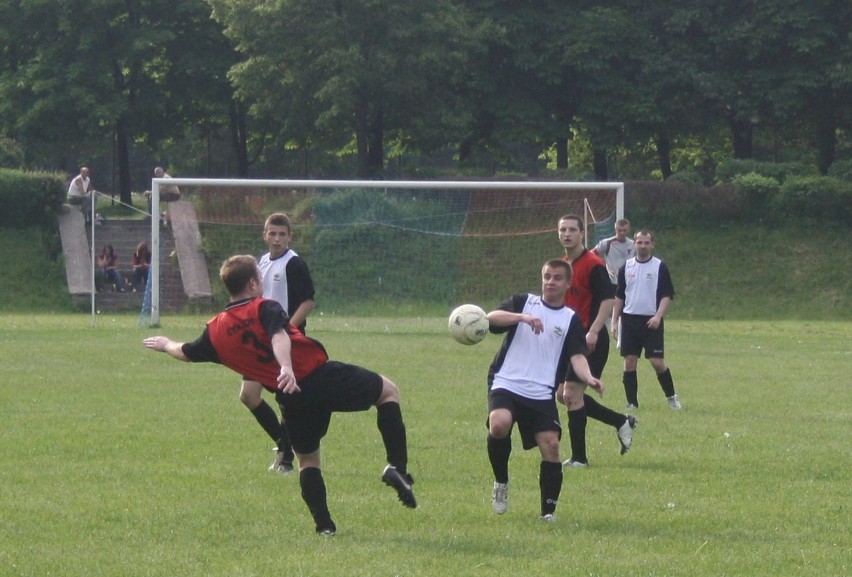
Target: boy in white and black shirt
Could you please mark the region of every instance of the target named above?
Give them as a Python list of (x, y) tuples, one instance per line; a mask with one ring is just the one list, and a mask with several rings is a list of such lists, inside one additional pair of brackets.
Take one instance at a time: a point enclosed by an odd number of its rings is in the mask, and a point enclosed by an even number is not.
[(507, 334), (489, 370), (488, 453), (495, 479), (492, 495), (492, 507), (497, 514), (505, 513), (508, 506), (508, 464), (511, 451), (511, 431), (516, 421), (525, 451), (538, 446), (542, 459), (540, 466), (541, 519), (552, 521), (561, 489), (563, 476), (559, 450), (561, 427), (555, 400), (555, 392), (559, 384), (569, 379), (587, 384), (602, 393), (604, 384), (592, 375), (586, 357), (585, 331), (578, 315), (564, 304), (564, 296), (571, 282), (571, 266), (560, 258), (546, 262), (542, 269), (542, 295), (522, 294), (514, 295), (488, 314), (491, 332)]

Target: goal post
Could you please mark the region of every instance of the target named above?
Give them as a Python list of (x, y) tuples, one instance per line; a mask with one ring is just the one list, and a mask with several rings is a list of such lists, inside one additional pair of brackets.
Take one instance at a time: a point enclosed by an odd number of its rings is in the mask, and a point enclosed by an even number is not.
[(307, 262), (316, 286), (318, 310), (328, 314), (412, 314), (445, 311), (462, 302), (480, 302), (486, 307), (495, 305), (494, 298), (526, 290), (537, 291), (534, 272), (546, 258), (563, 256), (555, 235), (557, 219), (568, 212), (584, 217), (587, 243), (591, 248), (595, 224), (624, 217), (624, 183), (617, 182), (502, 181), (392, 181), (156, 178), (152, 179), (152, 244), (150, 322), (156, 326), (160, 320), (161, 230), (156, 215), (160, 214), (160, 186), (180, 186), (182, 199), (195, 206), (202, 245), (214, 290), (220, 300), (225, 297), (215, 274), (225, 257), (241, 253), (259, 255), (267, 251), (261, 237), (263, 221), (271, 212), (284, 212), (292, 217), (294, 238), (291, 245)]

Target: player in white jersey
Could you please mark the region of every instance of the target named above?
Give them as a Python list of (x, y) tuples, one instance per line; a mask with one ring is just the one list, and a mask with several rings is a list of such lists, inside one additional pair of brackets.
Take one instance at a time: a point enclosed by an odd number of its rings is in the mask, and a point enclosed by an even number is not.
[(560, 383), (568, 379), (588, 384), (602, 394), (604, 384), (592, 375), (586, 357), (585, 331), (578, 315), (564, 304), (565, 293), (570, 285), (572, 272), (569, 264), (559, 258), (545, 263), (542, 269), (542, 296), (527, 294), (514, 295), (488, 314), (491, 333), (506, 333), (503, 343), (489, 369), (489, 408), (487, 449), (495, 480), (492, 492), (492, 507), (497, 514), (505, 513), (508, 506), (508, 464), (511, 451), (511, 431), (516, 421), (525, 451), (538, 446), (542, 460), (540, 465), (541, 519), (552, 521), (561, 489), (563, 476), (559, 450), (561, 427), (555, 400), (555, 392)]
[(619, 219), (614, 226), (615, 235), (602, 240), (591, 250), (604, 260), (612, 285), (617, 285), (617, 278), (619, 269), (625, 264), (627, 260), (635, 256), (634, 241), (629, 237), (630, 229), (630, 222), (626, 219)]
[[(264, 225), (263, 238), (270, 251), (260, 257), (258, 264), (263, 279), (263, 297), (276, 300), (289, 315), (291, 324), (297, 327), (304, 333), (306, 328), (306, 319), (314, 306), (314, 286), (307, 265), (295, 251), (289, 247), (292, 237), (291, 221), (285, 213), (274, 213), (267, 218)], [(273, 409), (262, 397), (263, 385), (245, 377), (241, 383), (240, 400), (252, 413), (262, 428), (276, 444), (275, 458), (268, 470), (282, 474), (288, 474), (294, 471), (293, 463), (294, 454), (284, 427)]]
[(674, 385), (672, 376), (664, 358), (664, 317), (675, 292), (668, 268), (662, 260), (653, 256), (655, 241), (653, 233), (646, 231), (638, 231), (635, 236), (636, 257), (629, 259), (619, 271), (613, 318), (620, 321), (612, 327), (614, 335), (621, 325), (621, 355), (624, 359), (623, 385), (629, 409), (639, 408), (637, 370), (638, 358), (643, 349), (655, 371), (670, 408), (678, 411), (681, 407)]

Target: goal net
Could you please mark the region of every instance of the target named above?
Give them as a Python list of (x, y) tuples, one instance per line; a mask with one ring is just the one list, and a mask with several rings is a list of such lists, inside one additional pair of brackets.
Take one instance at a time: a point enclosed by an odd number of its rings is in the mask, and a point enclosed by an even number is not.
[[(268, 250), (261, 236), (265, 217), (275, 212), (286, 212), (293, 224), (291, 247), (308, 263), (316, 290), (316, 311), (326, 314), (424, 316), (445, 314), (457, 304), (471, 302), (489, 310), (512, 293), (540, 291), (539, 271), (543, 261), (564, 255), (555, 233), (558, 218), (572, 213), (585, 219), (587, 246), (593, 246), (596, 238), (611, 234), (613, 222), (623, 216), (623, 183), (416, 181), (326, 181), (202, 179), (153, 179), (155, 204), (160, 184), (179, 185), (183, 202), (191, 206), (207, 268), (214, 306), (220, 308), (228, 300), (217, 274), (220, 264), (234, 253), (259, 256)], [(153, 286), (150, 317), (152, 324), (159, 323), (159, 291)], [(155, 260), (162, 260), (161, 251), (153, 251)]]

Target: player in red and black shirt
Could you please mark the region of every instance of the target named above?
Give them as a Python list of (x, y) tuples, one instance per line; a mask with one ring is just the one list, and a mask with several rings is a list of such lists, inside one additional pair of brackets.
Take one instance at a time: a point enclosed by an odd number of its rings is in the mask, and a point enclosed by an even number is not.
[[(600, 379), (607, 361), (609, 352), (609, 335), (605, 324), (611, 313), (615, 294), (604, 263), (599, 257), (584, 246), (584, 227), (582, 219), (575, 215), (564, 215), (558, 222), (557, 232), (559, 240), (565, 250), (565, 260), (571, 264), (573, 271), (571, 284), (565, 296), (565, 304), (574, 310), (580, 318), (586, 332), (585, 339), (589, 351), (588, 362), (593, 375)], [(596, 399), (584, 393), (583, 384), (568, 379), (557, 393), (557, 399), (566, 404), (568, 411), (568, 427), (572, 456), (563, 465), (570, 467), (584, 467), (588, 465), (586, 451), (585, 432), (588, 417), (615, 427), (623, 455), (629, 450), (636, 421), (634, 417), (619, 413), (602, 405)]]
[(412, 488), (413, 480), (407, 472), (407, 451), (406, 430), (401, 415), (398, 387), (382, 375), (358, 366), (330, 360), (322, 344), (306, 336), (289, 322), (289, 317), (277, 301), (262, 298), (263, 289), (261, 277), (255, 257), (240, 255), (226, 259), (219, 273), (231, 297), (227, 308), (209, 322), (200, 337), (189, 343), (179, 343), (161, 335), (144, 339), (144, 346), (184, 361), (219, 363), (260, 383), (275, 394), (285, 420), (285, 425), (299, 463), (301, 493), (314, 519), (317, 534), (334, 535), (336, 528), (328, 510), (325, 484), (320, 470), (320, 441), (327, 432), (332, 412), (364, 411), (375, 405), (378, 411), (377, 424), (385, 446), (388, 464), (382, 475), (382, 481), (394, 488), (405, 507), (416, 508), (416, 503)]

